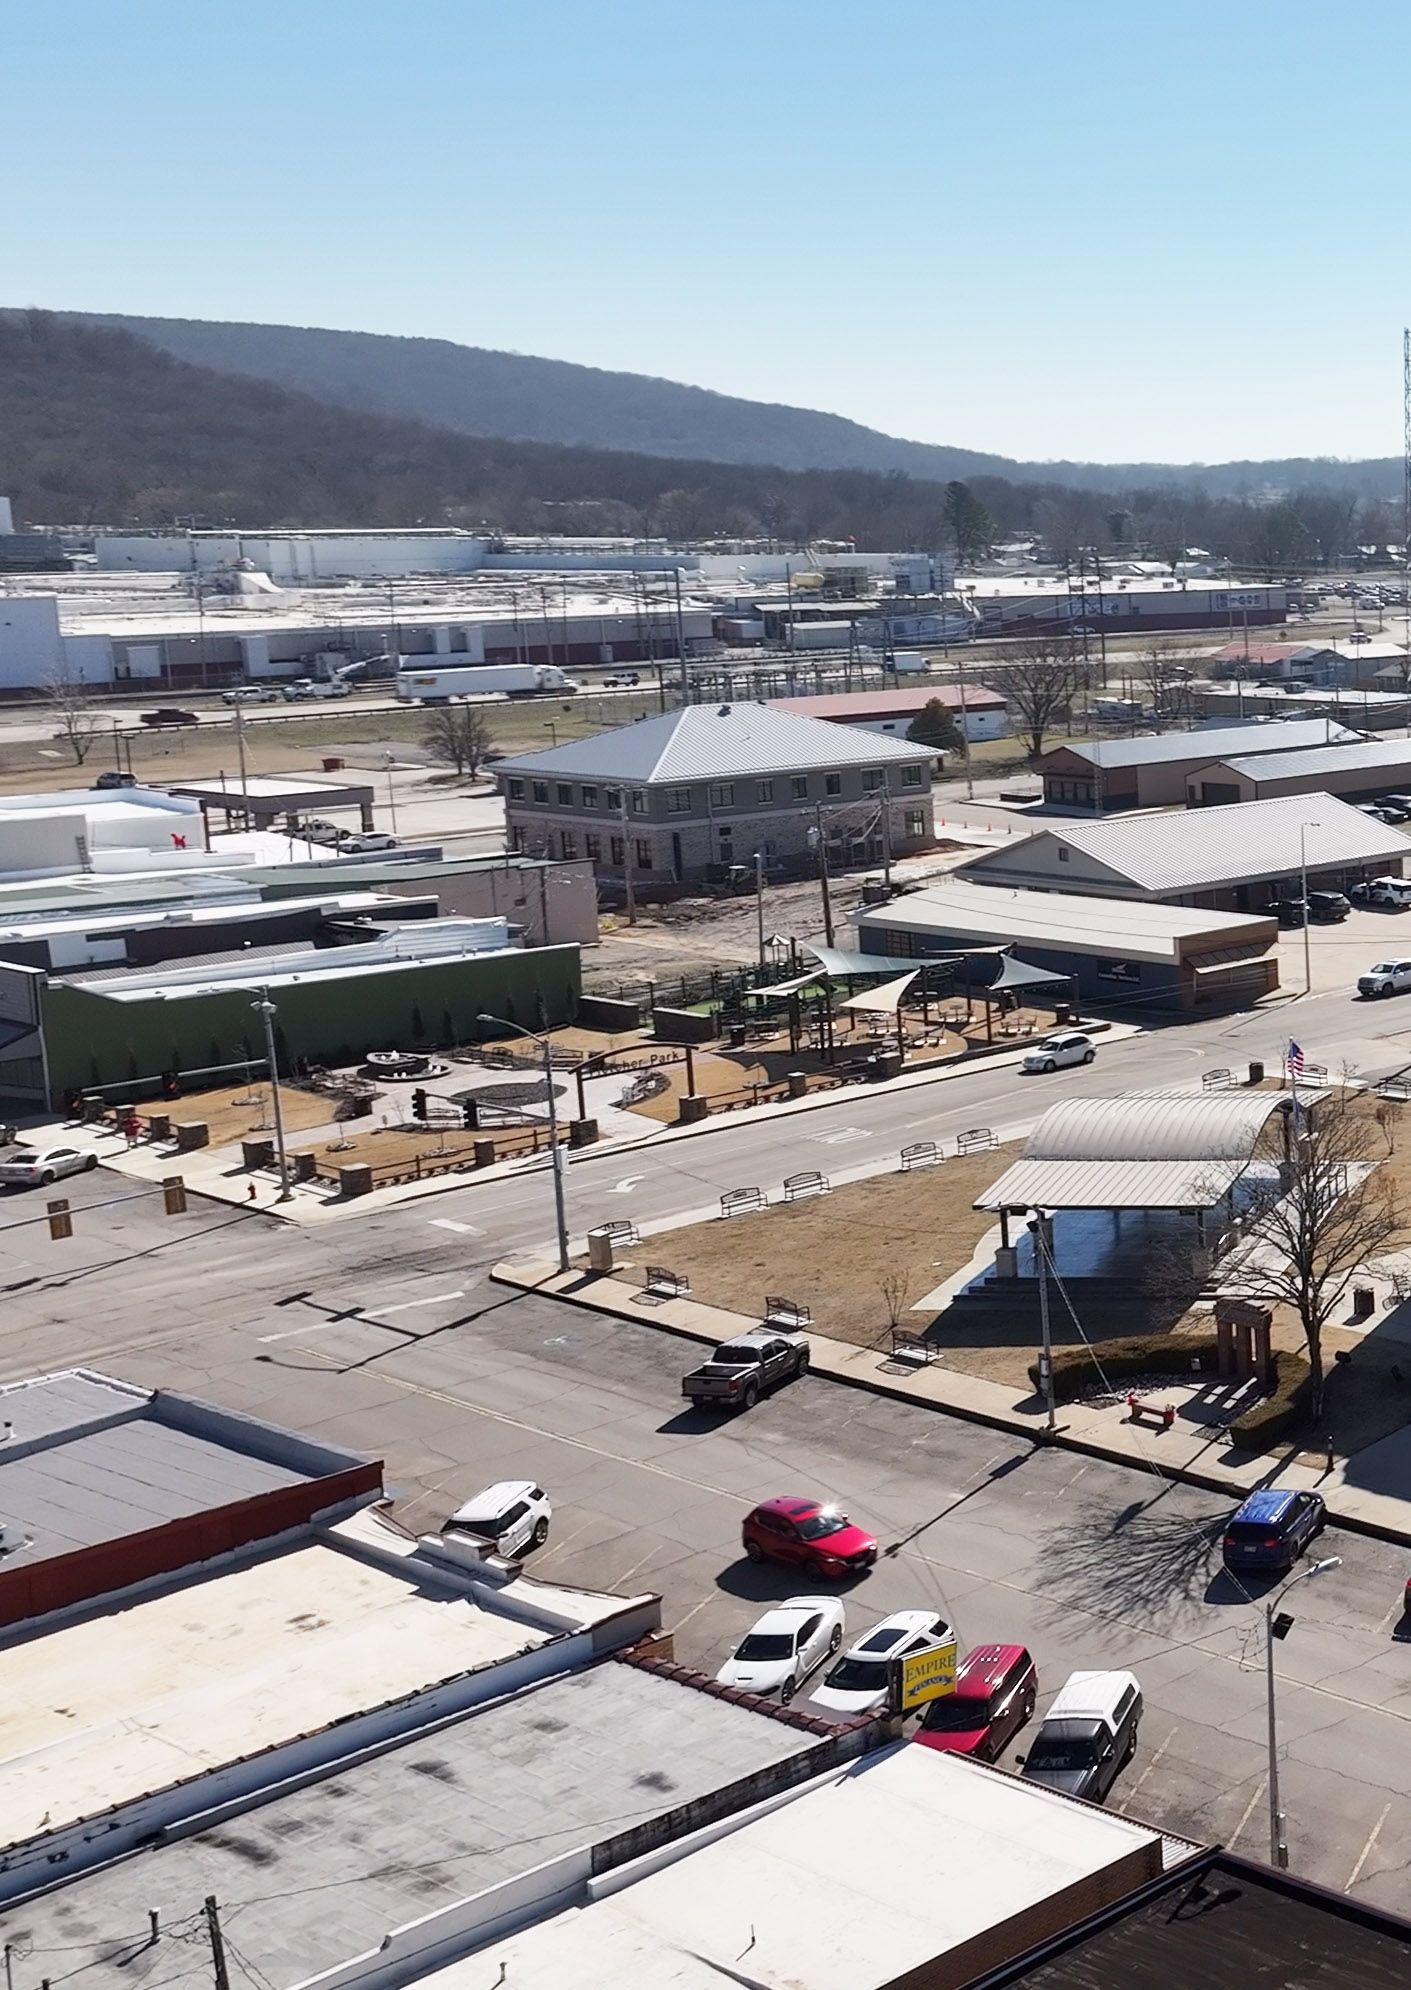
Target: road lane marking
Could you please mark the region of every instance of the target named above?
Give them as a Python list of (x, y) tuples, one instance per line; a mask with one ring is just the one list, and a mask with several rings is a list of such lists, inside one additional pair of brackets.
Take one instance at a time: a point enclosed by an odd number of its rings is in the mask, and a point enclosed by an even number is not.
[(326, 1331), (339, 1326), (377, 1323), (365, 1321), (363, 1315), (343, 1315), (337, 1318), (321, 1322), (307, 1322), (294, 1329), (258, 1337), (261, 1344), (268, 1344), (295, 1339), (302, 1334), (319, 1331)]
[(877, 1137), (873, 1130), (853, 1127), (844, 1127), (831, 1132), (807, 1136), (816, 1144), (842, 1144), (868, 1138)]
[(1121, 1808), (1125, 1813), (1136, 1798), (1148, 1778), (1159, 1764), (1176, 1733), (1176, 1729), (1172, 1728), (1160, 1745), (1137, 1781), (1122, 1803)]
[(1364, 1845), (1346, 1885), (1343, 1891), (1350, 1893), (1360, 1877), (1365, 1864), (1391, 1808), (1391, 1804), (1389, 1800), (1383, 1808)]
[(379, 1318), (415, 1309), (462, 1299), (467, 1295), (462, 1289), (448, 1293), (412, 1300), (389, 1306), (374, 1306), (366, 1309), (363, 1317), (375, 1320)]
[(1267, 1777), (1261, 1777), (1232, 1835), (1226, 1842), (1231, 1847), (1239, 1838), (1267, 1787)]
[(615, 1183), (607, 1192), (621, 1194), (628, 1193), (646, 1179), (646, 1175), (630, 1175)]
[(474, 1226), (458, 1220), (445, 1217), (435, 1217), (428, 1220), (429, 1224), (435, 1227), (440, 1227), (451, 1231), (479, 1237), (484, 1235), (483, 1231)]

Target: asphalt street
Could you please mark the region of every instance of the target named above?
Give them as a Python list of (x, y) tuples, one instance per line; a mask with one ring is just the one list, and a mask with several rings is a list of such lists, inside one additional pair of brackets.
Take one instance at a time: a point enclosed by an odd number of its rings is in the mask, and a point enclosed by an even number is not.
[[(783, 1571), (756, 1571), (739, 1553), (739, 1519), (752, 1500), (792, 1489), (836, 1498), (881, 1538), (882, 1560), (847, 1596), (850, 1632), (907, 1603), (943, 1608), (965, 1643), (1012, 1637), (1033, 1647), (1047, 1696), (1074, 1666), (1125, 1664), (1138, 1671), (1148, 1704), (1139, 1750), (1113, 1801), (1170, 1829), (1259, 1852), (1266, 1842), (1261, 1608), (1217, 1572), (1222, 1502), (1140, 1471), (1072, 1457), (810, 1377), (742, 1418), (719, 1422), (684, 1408), (677, 1390), (690, 1350), (646, 1325), (615, 1323), (489, 1283), (497, 1257), (543, 1246), (550, 1210), (548, 1180), (503, 1179), (308, 1230), (194, 1198), (184, 1217), (165, 1217), (157, 1194), (103, 1172), (63, 1184), (76, 1213), (73, 1239), (51, 1242), (35, 1195), (0, 1202), (0, 1290), (6, 1299), (5, 1378), (82, 1362), (278, 1419), (384, 1457), (405, 1520), (432, 1528), (478, 1486), (503, 1475), (540, 1478), (557, 1509), (543, 1572), (616, 1590), (660, 1589), (683, 1659), (714, 1670), (763, 1604), (800, 1586)], [(568, 1182), (574, 1230), (617, 1213), (648, 1219), (712, 1206), (721, 1188), (818, 1164), (836, 1172), (881, 1161), (905, 1141), (989, 1123), (1003, 1137), (1073, 1090), (1128, 1090), (1278, 1052), (1293, 1027), (1309, 1054), (1391, 1070), (1407, 1057), (1396, 1005), (1362, 1007), (1337, 994), (1251, 1016), (1209, 1019), (1106, 1045), (1093, 1068), (1029, 1081), (1003, 1066), (902, 1092), (851, 1090), (811, 1112), (574, 1160)], [(1344, 1566), (1297, 1591), (1294, 1634), (1278, 1648), (1284, 1791), (1295, 1866), (1328, 1884), (1398, 1905), (1411, 1848), (1411, 1646), (1397, 1642), (1401, 1588), (1411, 1557), (1383, 1544), (1329, 1534), (1322, 1547)]]

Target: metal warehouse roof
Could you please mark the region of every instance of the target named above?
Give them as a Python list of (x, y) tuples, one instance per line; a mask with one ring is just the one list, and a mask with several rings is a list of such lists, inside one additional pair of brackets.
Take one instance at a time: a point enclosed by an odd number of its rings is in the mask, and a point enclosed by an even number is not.
[(917, 763), (927, 750), (871, 734), (859, 736), (825, 722), (755, 703), (692, 705), (582, 740), (495, 763), (495, 775), (538, 774), (640, 784), (726, 780), (786, 772), (880, 764), (885, 761)]
[(980, 684), (961, 687), (959, 683), (927, 683), (924, 688), (903, 688), (892, 690), (811, 695), (771, 700), (769, 709), (823, 720), (846, 721), (872, 717), (917, 714), (934, 701), (951, 710), (985, 711), (1004, 710), (1008, 702), (1004, 695)]
[(1108, 1209), (1205, 1208), (1215, 1205), (1250, 1164), (1264, 1123), (1288, 1104), (1283, 1095), (1267, 1092), (1215, 1094), (1185, 1092), (1067, 1100), (1046, 1111), (1026, 1143), (1024, 1153), (976, 1202), (976, 1208)]
[(258, 1896), (258, 1908), (239, 1915), (237, 1940), (250, 1963), (270, 1982), (292, 1985), (382, 1943), (388, 1932), (563, 1855), (818, 1749), (818, 1736), (632, 1661), (609, 1660), (505, 1698), (325, 1777), (283, 1790), (240, 1815), (89, 1874), (0, 1918), (0, 1936), (67, 1948), (66, 1967), (83, 1972), (86, 1990), (117, 1990), (167, 1978), (175, 1967), (169, 1943), (121, 1941), (134, 1928), (134, 1889), (140, 1877), (138, 1921), (155, 1907), (164, 1927), (181, 1923), (210, 1891), (226, 1906)]
[(1052, 872), (1036, 872), (1025, 860), (1047, 837), (1077, 850), (1142, 891), (1158, 894), (1211, 889), (1291, 875), (1298, 866), (1300, 825), (1305, 828), (1308, 868), (1314, 870), (1411, 858), (1411, 841), (1399, 830), (1368, 817), (1336, 797), (1313, 793), (1229, 805), (1050, 827), (1019, 844), (987, 852), (963, 866), (959, 875), (987, 884), (1010, 878), (1053, 884)]
[(967, 938), (983, 943), (1028, 945), (1066, 952), (1072, 950), (1166, 963), (1178, 960), (1184, 938), (1209, 935), (1213, 941), (1236, 941), (1266, 933), (1272, 940), (1277, 929), (1269, 918), (1059, 892), (1041, 892), (963, 882), (945, 882), (862, 912), (857, 919), (858, 930), (933, 932), (941, 942)]
[(1204, 759), (1217, 760), (1234, 753), (1267, 754), (1356, 741), (1361, 735), (1330, 720), (1305, 718), (1293, 720), (1251, 721), (1241, 724), (1193, 731), (1126, 738), (1065, 741), (1048, 752), (1068, 751), (1103, 769)]
[(1277, 764), (1271, 764), (1265, 755), (1227, 757), (1218, 764), (1246, 778), (1275, 780), (1314, 777), (1333, 772), (1390, 767), (1404, 767), (1411, 763), (1411, 740), (1398, 739), (1351, 747), (1335, 746), (1278, 755)]

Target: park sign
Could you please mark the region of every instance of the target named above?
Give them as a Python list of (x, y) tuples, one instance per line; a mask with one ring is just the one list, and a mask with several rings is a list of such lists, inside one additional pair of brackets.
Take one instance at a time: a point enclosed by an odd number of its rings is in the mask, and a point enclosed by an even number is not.
[(955, 1689), (957, 1664), (957, 1643), (953, 1635), (891, 1662), (891, 1709), (893, 1713), (905, 1714), (932, 1700), (953, 1693)]

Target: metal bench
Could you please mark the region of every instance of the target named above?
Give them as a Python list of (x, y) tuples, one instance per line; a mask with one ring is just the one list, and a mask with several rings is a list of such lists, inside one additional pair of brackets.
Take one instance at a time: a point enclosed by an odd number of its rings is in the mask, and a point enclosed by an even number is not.
[(810, 1308), (783, 1295), (767, 1295), (765, 1301), (764, 1325), (788, 1331), (798, 1331), (813, 1326), (813, 1316)]
[(669, 1298), (688, 1296), (691, 1290), (689, 1278), (662, 1266), (647, 1265), (645, 1273), (645, 1290), (654, 1297)]
[(827, 1177), (815, 1169), (797, 1173), (784, 1179), (783, 1196), (786, 1203), (813, 1196), (831, 1193), (831, 1184)]
[(890, 1331), (891, 1355), (893, 1359), (919, 1365), (928, 1365), (936, 1359), (938, 1351), (935, 1344), (918, 1335), (894, 1326)]
[(957, 1136), (957, 1157), (995, 1149), (998, 1144), (994, 1131), (987, 1127), (968, 1129)]
[(1202, 1088), (1207, 1091), (1219, 1089), (1232, 1089), (1234, 1085), (1232, 1073), (1228, 1068), (1220, 1067), (1202, 1074)]
[(904, 1147), (901, 1151), (900, 1167), (903, 1172), (940, 1163), (944, 1157), (939, 1143), (932, 1141), (924, 1141)]
[(722, 1218), (730, 1218), (742, 1213), (764, 1210), (768, 1207), (768, 1198), (758, 1186), (732, 1189), (720, 1196), (720, 1213)]
[(1327, 1084), (1327, 1065), (1306, 1060), (1298, 1081), (1304, 1085), (1321, 1086)]
[(637, 1225), (629, 1220), (619, 1219), (608, 1221), (595, 1227), (599, 1234), (606, 1235), (614, 1247), (623, 1246), (637, 1246), (640, 1242), (640, 1233)]

